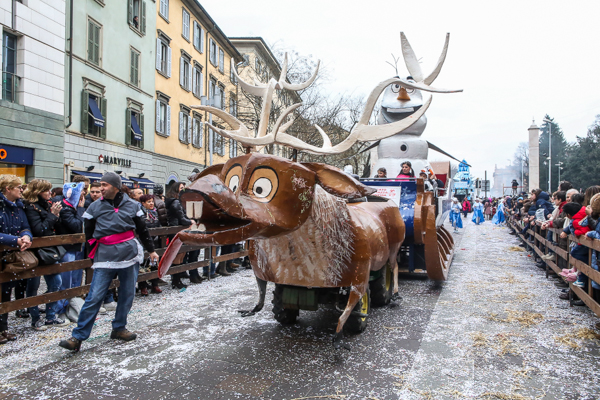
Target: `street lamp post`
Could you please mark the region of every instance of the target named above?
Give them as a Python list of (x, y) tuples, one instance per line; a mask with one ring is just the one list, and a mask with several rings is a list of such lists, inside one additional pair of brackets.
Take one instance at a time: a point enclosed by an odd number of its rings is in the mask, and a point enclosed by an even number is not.
[(551, 150), (551, 122), (550, 120), (545, 118), (543, 121), (547, 123), (549, 131), (549, 143), (548, 164), (549, 168), (548, 175), (549, 173), (548, 180), (548, 193), (551, 193), (551, 167), (552, 163)]
[(563, 162), (560, 161), (556, 164), (554, 165), (558, 166), (558, 181), (560, 185), (561, 180), (560, 176), (562, 168), (562, 166)]

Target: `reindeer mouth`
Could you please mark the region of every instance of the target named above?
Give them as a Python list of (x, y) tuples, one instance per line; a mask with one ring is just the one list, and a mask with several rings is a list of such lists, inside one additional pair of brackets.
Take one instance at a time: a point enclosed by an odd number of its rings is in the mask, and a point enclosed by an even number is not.
[[(181, 202), (187, 212), (188, 216), (197, 222), (197, 227), (182, 231), (179, 235), (184, 243), (205, 244), (213, 244), (222, 245), (233, 244), (246, 239), (259, 230), (262, 229), (263, 225), (247, 219), (240, 218), (232, 214), (239, 213), (239, 209), (228, 207), (227, 204), (222, 204), (210, 195), (201, 191), (187, 189), (181, 196)], [(198, 213), (198, 207), (202, 208)]]

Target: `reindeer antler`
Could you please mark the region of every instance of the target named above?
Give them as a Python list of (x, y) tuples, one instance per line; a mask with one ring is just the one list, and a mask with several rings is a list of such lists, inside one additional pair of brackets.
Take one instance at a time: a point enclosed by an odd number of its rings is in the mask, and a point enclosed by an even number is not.
[(295, 149), (317, 154), (336, 154), (347, 150), (357, 142), (374, 141), (383, 139), (397, 134), (411, 126), (422, 117), (430, 105), (432, 98), (428, 93), (424, 98), (423, 105), (414, 113), (407, 117), (393, 123), (380, 125), (369, 125), (369, 120), (380, 94), (391, 84), (398, 84), (406, 88), (417, 89), (427, 92), (449, 93), (463, 90), (449, 90), (432, 88), (428, 85), (437, 77), (445, 59), (448, 43), (448, 36), (441, 56), (435, 69), (427, 78), (423, 79), (420, 67), (413, 51), (403, 33), (401, 33), (404, 59), (410, 72), (417, 82), (408, 82), (397, 77), (386, 80), (378, 84), (369, 95), (362, 114), (358, 123), (346, 139), (334, 146), (322, 128), (315, 125), (317, 130), (323, 138), (323, 145), (320, 147), (309, 144), (285, 132), (292, 125), (293, 119), (285, 123), (285, 119), (303, 103), (297, 103), (290, 106), (283, 111), (277, 120), (271, 132), (267, 133), (269, 117), (274, 91), (285, 89), (293, 91), (303, 90), (315, 81), (320, 63), (318, 62), (315, 71), (307, 81), (299, 84), (290, 84), (286, 79), (288, 64), (287, 53), (285, 56), (281, 74), (278, 81), (272, 78), (265, 85), (257, 82), (253, 85), (246, 82), (238, 75), (233, 58), (231, 62), (231, 68), (240, 85), (246, 92), (263, 98), (260, 123), (255, 135), (251, 134), (241, 121), (223, 110), (208, 106), (192, 106), (192, 108), (207, 111), (224, 120), (232, 129), (226, 130), (206, 124), (214, 131), (228, 138), (238, 141), (247, 147), (264, 146), (270, 144), (281, 144)]

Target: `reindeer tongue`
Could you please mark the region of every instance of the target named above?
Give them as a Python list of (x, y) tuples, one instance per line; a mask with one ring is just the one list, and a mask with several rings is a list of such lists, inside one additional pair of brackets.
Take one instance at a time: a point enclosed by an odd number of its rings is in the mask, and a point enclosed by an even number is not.
[(179, 238), (179, 234), (177, 234), (170, 243), (168, 247), (160, 261), (158, 269), (158, 277), (160, 278), (164, 277), (167, 272), (174, 261), (183, 243)]

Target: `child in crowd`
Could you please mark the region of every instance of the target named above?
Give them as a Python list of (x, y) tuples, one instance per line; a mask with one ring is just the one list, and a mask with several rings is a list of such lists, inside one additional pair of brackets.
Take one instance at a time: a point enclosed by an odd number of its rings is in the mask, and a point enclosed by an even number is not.
[[(563, 209), (567, 217), (571, 220), (569, 225), (564, 229), (560, 236), (562, 239), (566, 238), (569, 233), (573, 234), (577, 237), (585, 234), (590, 231), (586, 222), (582, 226), (582, 221), (587, 217), (586, 210), (587, 208), (578, 203), (572, 202), (564, 205)], [(572, 246), (570, 253), (572, 257), (587, 264), (588, 262), (588, 248), (575, 242), (572, 242), (571, 246)], [(587, 276), (580, 272), (577, 272), (577, 280), (572, 284), (579, 287), (585, 287), (587, 280)], [(575, 267), (571, 270), (563, 270), (562, 274), (566, 273), (571, 275), (577, 271)]]

